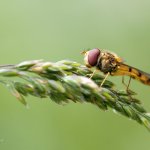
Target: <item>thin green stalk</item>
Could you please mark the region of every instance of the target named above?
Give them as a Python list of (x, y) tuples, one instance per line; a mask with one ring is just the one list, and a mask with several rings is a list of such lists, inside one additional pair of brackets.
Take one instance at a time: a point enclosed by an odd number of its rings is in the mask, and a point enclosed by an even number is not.
[[(26, 101), (24, 97), (31, 95), (36, 97), (45, 98), (49, 98), (58, 104), (67, 103), (70, 101), (77, 102), (86, 102), (91, 103), (99, 107), (100, 109), (105, 110), (111, 108), (117, 112), (142, 124), (148, 129), (150, 130), (150, 117), (146, 110), (141, 106), (140, 101), (134, 98), (134, 93), (131, 93), (131, 97), (125, 91), (121, 91), (114, 88), (114, 84), (110, 81), (106, 80), (103, 85), (103, 87), (98, 86), (100, 85), (104, 78), (100, 73), (95, 73), (91, 80), (89, 76), (93, 71), (82, 65), (74, 61), (65, 60), (53, 63), (54, 62), (45, 62), (41, 60), (35, 60), (31, 61), (27, 61), (16, 65), (12, 65), (0, 66), (0, 74), (1, 78), (0, 82), (8, 87), (14, 96), (21, 102), (25, 105), (27, 105)], [(9, 78), (11, 77), (18, 77), (16, 78)]]

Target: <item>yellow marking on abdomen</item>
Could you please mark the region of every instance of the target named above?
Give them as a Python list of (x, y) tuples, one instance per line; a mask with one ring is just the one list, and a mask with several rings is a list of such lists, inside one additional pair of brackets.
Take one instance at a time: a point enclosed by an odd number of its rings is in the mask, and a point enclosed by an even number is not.
[(118, 75), (126, 75), (132, 77), (134, 79), (138, 80), (144, 84), (149, 85), (150, 85), (150, 74), (149, 74), (138, 69), (127, 65), (125, 64), (121, 64), (117, 67), (119, 68), (114, 72), (112, 72), (112, 74), (113, 76)]

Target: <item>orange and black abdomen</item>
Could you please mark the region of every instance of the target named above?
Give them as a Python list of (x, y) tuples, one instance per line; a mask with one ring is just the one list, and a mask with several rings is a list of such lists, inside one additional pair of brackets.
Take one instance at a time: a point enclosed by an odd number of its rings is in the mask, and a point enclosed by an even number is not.
[(122, 63), (123, 64), (120, 64), (116, 70), (117, 71), (112, 72), (112, 75), (115, 75), (113, 76), (118, 75), (126, 75), (132, 77), (134, 79), (141, 81), (143, 84), (150, 85), (150, 74), (149, 74), (138, 69)]

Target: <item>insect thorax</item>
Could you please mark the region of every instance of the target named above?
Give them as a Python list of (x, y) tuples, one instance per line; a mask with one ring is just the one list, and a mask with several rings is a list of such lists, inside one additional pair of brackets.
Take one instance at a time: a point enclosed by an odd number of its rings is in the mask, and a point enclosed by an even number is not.
[(98, 61), (96, 67), (105, 74), (109, 72), (111, 74), (113, 72), (115, 72), (118, 66), (118, 64), (117, 60), (116, 60), (114, 55), (108, 52), (103, 52), (101, 55), (101, 56)]

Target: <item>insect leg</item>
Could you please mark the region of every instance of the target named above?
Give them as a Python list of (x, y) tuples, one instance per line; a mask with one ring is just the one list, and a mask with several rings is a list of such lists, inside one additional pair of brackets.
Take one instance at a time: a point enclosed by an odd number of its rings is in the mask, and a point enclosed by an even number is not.
[(129, 86), (131, 82), (131, 77), (130, 77), (127, 87), (127, 89), (125, 90), (129, 91), (129, 89), (130, 91)]
[(122, 77), (122, 84), (126, 87), (126, 91), (129, 92), (130, 91), (129, 86), (131, 82), (131, 76), (128, 82), (128, 84), (125, 83), (125, 79), (123, 75)]
[(110, 74), (110, 72), (108, 72), (105, 76), (103, 80), (100, 85), (101, 88), (102, 86), (106, 80), (107, 78)]
[(127, 85), (126, 85), (124, 76), (122, 76), (122, 84), (127, 87)]
[(132, 95), (137, 94), (128, 87), (130, 86), (132, 77), (129, 78), (128, 84), (126, 84), (124, 79), (125, 79), (123, 75), (122, 78), (122, 84), (126, 87), (126, 91), (128, 95), (130, 95), (134, 94)]
[(91, 80), (94, 75), (96, 71), (96, 69), (95, 69), (89, 78), (90, 78)]

